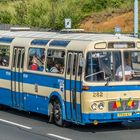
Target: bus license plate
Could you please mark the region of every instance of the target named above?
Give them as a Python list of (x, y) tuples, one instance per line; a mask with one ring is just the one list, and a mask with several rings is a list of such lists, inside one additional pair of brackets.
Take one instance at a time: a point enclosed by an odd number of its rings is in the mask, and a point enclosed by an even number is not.
[(118, 112), (117, 117), (123, 117), (132, 116), (132, 113), (119, 113)]

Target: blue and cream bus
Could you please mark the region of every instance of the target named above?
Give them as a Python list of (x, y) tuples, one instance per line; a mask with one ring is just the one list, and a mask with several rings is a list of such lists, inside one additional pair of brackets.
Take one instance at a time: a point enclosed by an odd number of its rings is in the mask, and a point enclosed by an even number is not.
[(120, 35), (120, 36), (108, 34), (77, 33), (67, 33), (45, 32), (21, 31), (0, 31), (0, 104), (3, 105), (9, 106), (16, 109), (48, 115), (50, 119), (48, 120), (54, 122), (58, 125), (63, 126), (64, 121), (82, 125), (89, 124), (93, 124), (113, 122), (134, 121), (140, 119), (140, 40), (136, 38)]

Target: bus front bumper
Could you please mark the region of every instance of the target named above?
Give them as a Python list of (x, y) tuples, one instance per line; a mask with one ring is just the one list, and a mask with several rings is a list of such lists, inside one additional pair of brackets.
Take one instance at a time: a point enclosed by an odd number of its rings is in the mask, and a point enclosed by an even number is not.
[(95, 120), (99, 122), (97, 123), (103, 123), (116, 122), (120, 122), (134, 120), (132, 121), (139, 120), (140, 120), (140, 111), (133, 111), (131, 112), (117, 112), (105, 113), (101, 113), (83, 114), (83, 120), (85, 124), (88, 123), (86, 124), (90, 123), (90, 124), (94, 122)]

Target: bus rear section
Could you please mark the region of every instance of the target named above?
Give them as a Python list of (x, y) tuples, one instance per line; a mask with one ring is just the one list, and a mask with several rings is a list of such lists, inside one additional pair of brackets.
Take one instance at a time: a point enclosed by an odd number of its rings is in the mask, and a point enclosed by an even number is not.
[(83, 82), (82, 99), (82, 111), (83, 123), (87, 124), (90, 123), (98, 124), (99, 123), (116, 122), (120, 122), (132, 120), (139, 120), (140, 116), (140, 59), (140, 51), (137, 47), (137, 43), (133, 42), (108, 42), (106, 48), (102, 49), (100, 48), (88, 50), (85, 55), (86, 59), (86, 64), (84, 78)]

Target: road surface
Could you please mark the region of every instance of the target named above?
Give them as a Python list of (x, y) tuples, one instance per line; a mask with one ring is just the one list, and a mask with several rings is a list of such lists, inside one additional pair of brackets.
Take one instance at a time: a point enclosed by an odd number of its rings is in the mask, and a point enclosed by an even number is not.
[(84, 126), (72, 125), (66, 128), (62, 127), (59, 127), (53, 124), (49, 124), (47, 121), (47, 117), (42, 115), (31, 113), (30, 114), (26, 112), (14, 110), (15, 109), (10, 109), (6, 110), (1, 110), (0, 113), (0, 140), (106, 140), (139, 140), (140, 138), (140, 122), (133, 123), (127, 124), (130, 126), (125, 126), (118, 123), (107, 124), (96, 126)]

